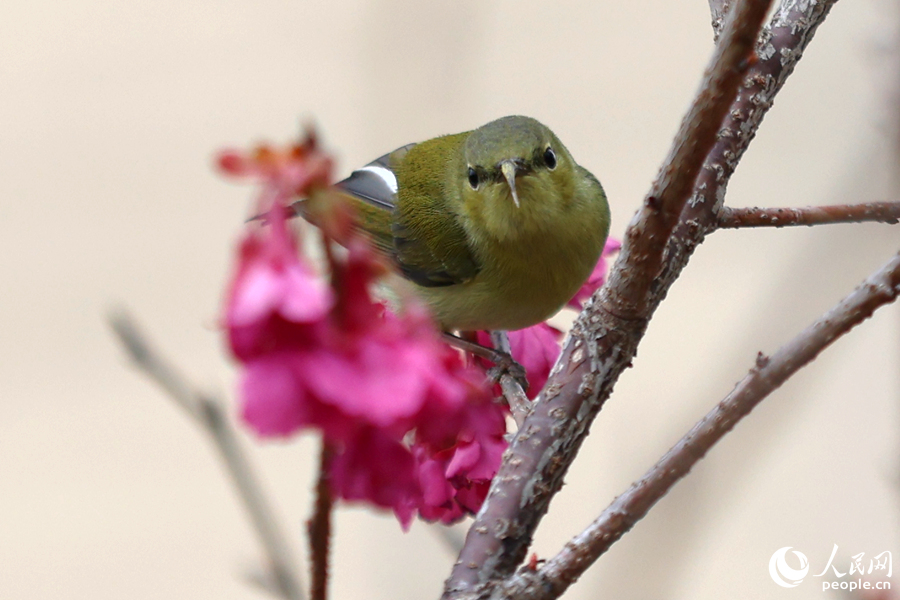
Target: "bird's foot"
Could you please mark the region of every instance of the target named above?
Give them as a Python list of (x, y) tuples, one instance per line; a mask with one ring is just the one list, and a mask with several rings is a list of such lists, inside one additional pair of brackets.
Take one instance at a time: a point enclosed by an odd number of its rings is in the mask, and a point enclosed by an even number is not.
[(501, 379), (504, 375), (509, 375), (517, 381), (525, 392), (528, 388), (528, 382), (526, 378), (526, 372), (523, 366), (517, 362), (508, 354), (496, 350), (496, 357), (488, 360), (494, 361), (495, 366), (487, 370), (487, 377), (493, 383), (499, 383)]
[(527, 391), (528, 387), (525, 368), (513, 359), (510, 354), (485, 346), (474, 341), (445, 332), (443, 335), (445, 340), (452, 346), (493, 363), (493, 367), (487, 370), (487, 378), (494, 384), (499, 383), (503, 375), (508, 375), (515, 379), (523, 389)]

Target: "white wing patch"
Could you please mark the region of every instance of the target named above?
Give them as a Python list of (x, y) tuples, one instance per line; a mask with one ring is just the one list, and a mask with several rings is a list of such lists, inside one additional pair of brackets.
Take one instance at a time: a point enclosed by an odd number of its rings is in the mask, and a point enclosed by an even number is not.
[(374, 174), (384, 181), (392, 193), (396, 194), (398, 190), (398, 184), (397, 179), (393, 172), (386, 168), (378, 166), (368, 165), (357, 170), (360, 171), (367, 171)]

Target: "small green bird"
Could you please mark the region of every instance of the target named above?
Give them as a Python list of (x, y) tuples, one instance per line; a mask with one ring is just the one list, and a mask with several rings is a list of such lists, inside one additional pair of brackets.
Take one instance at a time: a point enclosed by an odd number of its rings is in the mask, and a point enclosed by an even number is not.
[(610, 216), (606, 195), (597, 179), (577, 163), (552, 131), (531, 117), (507, 116), (470, 131), (404, 146), (368, 164), (337, 184), (357, 210), (358, 226), (370, 236), (377, 248), (389, 256), (427, 304), (444, 330), (515, 330), (534, 325), (552, 316), (569, 301), (596, 266), (608, 233)]

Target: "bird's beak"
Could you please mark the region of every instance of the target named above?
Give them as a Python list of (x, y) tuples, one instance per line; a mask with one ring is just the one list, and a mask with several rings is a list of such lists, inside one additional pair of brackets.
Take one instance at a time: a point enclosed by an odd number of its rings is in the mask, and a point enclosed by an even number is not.
[(521, 205), (520, 204), (517, 194), (515, 176), (516, 178), (517, 166), (513, 160), (505, 160), (500, 163), (501, 171), (507, 181), (510, 188), (513, 200), (517, 208)]

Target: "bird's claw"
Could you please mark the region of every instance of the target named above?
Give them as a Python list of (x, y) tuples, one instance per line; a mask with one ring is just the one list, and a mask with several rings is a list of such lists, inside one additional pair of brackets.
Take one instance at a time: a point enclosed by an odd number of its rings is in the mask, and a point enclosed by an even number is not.
[(495, 366), (487, 370), (487, 375), (490, 381), (495, 384), (498, 383), (503, 375), (509, 375), (517, 381), (524, 391), (527, 391), (528, 385), (525, 368), (517, 362), (508, 354), (497, 351), (495, 356), (491, 358)]
[(503, 375), (509, 375), (517, 381), (525, 392), (528, 388), (528, 382), (526, 378), (526, 371), (524, 367), (513, 359), (511, 355), (505, 352), (488, 347), (466, 338), (457, 336), (444, 331), (443, 336), (444, 340), (452, 346), (491, 362), (495, 366), (487, 370), (487, 378), (494, 384), (499, 383)]

